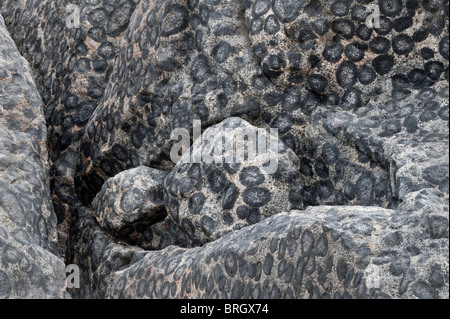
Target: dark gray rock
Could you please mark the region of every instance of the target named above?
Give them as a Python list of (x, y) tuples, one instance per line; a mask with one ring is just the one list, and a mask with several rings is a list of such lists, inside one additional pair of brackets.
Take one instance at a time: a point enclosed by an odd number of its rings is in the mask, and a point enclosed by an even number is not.
[[(239, 118), (229, 118), (223, 122), (207, 129), (194, 143), (189, 152), (185, 152), (175, 167), (165, 180), (164, 194), (169, 210), (169, 216), (181, 229), (193, 243), (204, 243), (218, 239), (227, 233), (258, 222), (276, 213), (290, 210), (293, 206), (289, 199), (291, 189), (300, 185), (299, 161), (296, 155), (275, 136), (265, 130), (260, 130)], [(260, 148), (251, 153), (252, 143), (258, 141)], [(201, 158), (201, 163), (196, 163), (192, 160)], [(300, 198), (298, 205), (302, 205)], [(248, 137), (248, 143), (244, 137)], [(260, 146), (265, 145), (264, 149)]]
[[(159, 251), (144, 252), (136, 250), (131, 262), (130, 271), (122, 271), (116, 266), (110, 271), (111, 288), (102, 290), (89, 285), (84, 292), (87, 297), (91, 293), (99, 297), (161, 298), (161, 292), (150, 289), (150, 295), (141, 296), (134, 286), (141, 281), (148, 286), (157, 281), (174, 287), (167, 296), (171, 298), (193, 297), (206, 299), (214, 289), (242, 294), (248, 288), (264, 284), (266, 290), (275, 294), (279, 298), (309, 298), (318, 293), (333, 296), (344, 295), (348, 298), (368, 297), (369, 290), (377, 291), (373, 298), (440, 298), (444, 296), (438, 292), (437, 287), (442, 287), (442, 267), (447, 267), (445, 251), (442, 256), (426, 253), (420, 258), (409, 258), (405, 248), (420, 237), (424, 247), (433, 240), (423, 237), (422, 226), (402, 227), (407, 233), (407, 240), (398, 245), (376, 239), (388, 237), (397, 231), (395, 216), (400, 212), (381, 208), (345, 207), (316, 207), (301, 211), (293, 211), (274, 215), (259, 223), (227, 234), (221, 238), (202, 247), (190, 248), (168, 247)], [(77, 259), (88, 267), (94, 266), (100, 270), (111, 265), (113, 254), (107, 254), (95, 264)], [(371, 234), (353, 233), (350, 226), (361, 221), (376, 229)], [(101, 248), (123, 256), (131, 254), (129, 248), (121, 246), (110, 239), (108, 248)], [(99, 237), (102, 231), (96, 227), (85, 227), (76, 237)], [(196, 272), (212, 274), (209, 288), (196, 283)], [(376, 263), (377, 257), (395, 255), (400, 256), (394, 263)], [(80, 246), (79, 253), (95, 247)], [(82, 218), (78, 223), (85, 226), (89, 219)], [(365, 265), (357, 262), (362, 259), (370, 260)], [(371, 249), (361, 249), (369, 243), (373, 245)], [(427, 269), (434, 269), (430, 277)], [(299, 245), (288, 244), (298, 241)], [(151, 272), (144, 270), (153, 267)]]
[[(22, 202), (5, 211), (16, 224), (11, 233), (0, 228), (0, 244), (5, 262), (17, 264), (23, 247), (9, 243), (10, 237), (21, 243), (53, 229), (44, 217), (31, 221), (27, 211), (40, 211), (44, 206), (32, 200), (26, 186), (16, 190), (14, 181), (25, 180), (44, 189), (49, 185), (59, 226), (60, 252), (68, 245), (67, 260), (82, 267), (82, 289), (70, 292), (77, 297), (108, 297), (164, 298), (177, 297), (226, 298), (232, 297), (283, 298), (448, 298), (448, 5), (439, 1), (279, 1), (241, 0), (157, 1), (76, 1), (81, 11), (81, 28), (68, 28), (62, 16), (63, 8), (47, 0), (30, 0), (25, 7), (22, 2), (5, 0), (0, 6), (8, 27), (21, 52), (33, 69), (43, 103), (48, 132), (51, 183), (35, 177), (32, 166), (12, 164), (13, 156), (0, 156), (0, 167), (7, 167), (3, 202)], [(173, 128), (193, 129), (193, 120), (201, 120), (203, 131), (233, 116), (241, 117), (256, 128), (276, 128), (288, 153), (296, 154), (295, 169), (268, 176), (261, 165), (176, 165), (170, 160)], [(142, 165), (166, 171), (166, 202), (171, 216), (157, 223), (124, 230), (139, 239), (132, 246), (123, 244), (123, 237), (106, 232), (96, 223), (89, 206), (108, 178)], [(25, 102), (37, 106), (40, 97), (23, 89), (24, 78), (0, 68), (0, 104), (8, 116), (2, 122), (4, 147), (30, 159), (32, 153), (11, 137), (18, 132), (38, 136), (34, 111), (13, 112)], [(119, 208), (129, 211), (148, 204), (140, 191), (121, 191)], [(0, 268), (0, 296), (11, 294), (19, 281)], [(380, 24), (372, 28), (365, 23), (372, 4), (381, 7)], [(37, 267), (31, 267), (35, 283), (53, 285)], [(279, 213), (292, 208), (302, 208), (304, 212)], [(214, 232), (217, 225), (227, 230), (225, 235)], [(28, 269), (29, 255), (18, 264)], [(280, 192), (282, 201), (273, 197)], [(204, 212), (217, 212), (215, 217)]]
[(57, 242), (57, 219), (51, 201), (49, 186), (49, 178), (47, 146), (47, 133), (43, 111), (43, 104), (35, 85), (29, 64), (19, 53), (5, 26), (3, 18), (0, 14), (0, 112), (2, 116), (0, 120), (0, 298), (66, 298), (70, 296), (65, 291), (65, 268), (63, 260), (56, 250)]
[(152, 243), (143, 243), (142, 233), (139, 229), (146, 228), (163, 220), (167, 215), (163, 198), (163, 183), (167, 173), (162, 171), (142, 166), (129, 170), (125, 171), (108, 180), (97, 195), (92, 204), (92, 208), (96, 219), (102, 228), (115, 234), (119, 238), (132, 244), (140, 243), (140, 245), (148, 246)]

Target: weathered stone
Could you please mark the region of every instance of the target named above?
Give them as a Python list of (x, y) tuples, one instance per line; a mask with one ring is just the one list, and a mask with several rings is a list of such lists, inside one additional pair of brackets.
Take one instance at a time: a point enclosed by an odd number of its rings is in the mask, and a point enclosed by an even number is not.
[(63, 260), (56, 250), (57, 240), (57, 219), (51, 203), (49, 184), (47, 134), (43, 112), (43, 104), (35, 85), (31, 69), (28, 63), (19, 53), (4, 24), (3, 18), (0, 14), (0, 183), (0, 299), (9, 298), (66, 298), (70, 296), (65, 291), (65, 268)]
[[(165, 298), (175, 297), (227, 298), (231, 297), (283, 298), (448, 298), (448, 3), (440, 1), (310, 1), (240, 0), (76, 1), (81, 13), (80, 27), (69, 27), (61, 13), (65, 9), (49, 0), (3, 1), (0, 8), (13, 39), (32, 67), (44, 106), (48, 132), (52, 199), (59, 225), (60, 253), (68, 243), (67, 261), (81, 266), (83, 288), (70, 292), (77, 297), (107, 297)], [(171, 162), (172, 132), (178, 127), (192, 132), (193, 120), (201, 120), (203, 131), (231, 117), (240, 117), (259, 129), (277, 128), (286, 152), (297, 155), (284, 173), (266, 174), (262, 165), (213, 165), (206, 163), (183, 165)], [(106, 181), (123, 172), (143, 165), (167, 172), (164, 203), (171, 215), (160, 222), (127, 229), (120, 235), (102, 229), (92, 216), (91, 203)], [(40, 97), (23, 93), (22, 80), (0, 67), (0, 104), (7, 115), (3, 121), (6, 149), (12, 149), (11, 134), (34, 134), (36, 118), (33, 112), (13, 113), (25, 103), (34, 105)], [(33, 166), (13, 164), (10, 154), (0, 157), (0, 167), (7, 167), (4, 201), (23, 203), (8, 211), (17, 225), (16, 239), (23, 242), (34, 229), (45, 231), (40, 218), (23, 232), (28, 210), (39, 211), (46, 205), (36, 205), (24, 187), (15, 188), (19, 179), (48, 185), (42, 178), (31, 178)], [(151, 204), (137, 191), (110, 192), (123, 200), (120, 210), (129, 211)], [(15, 263), (22, 249), (6, 242), (0, 227), (0, 244), (5, 262)], [(0, 296), (9, 296), (18, 284), (4, 269), (0, 269)], [(366, 22), (374, 4), (383, 14), (373, 27)], [(95, 204), (101, 214), (107, 211), (104, 199)], [(134, 236), (133, 246), (123, 245), (123, 238)], [(303, 212), (279, 213), (297, 208)]]
[[(165, 180), (164, 195), (169, 208), (169, 215), (193, 243), (204, 243), (218, 239), (227, 233), (258, 222), (276, 213), (290, 210), (293, 206), (289, 200), (291, 189), (300, 185), (299, 161), (296, 155), (279, 140), (269, 132), (256, 128), (240, 118), (231, 118), (207, 129), (194, 143), (189, 152), (185, 152), (175, 167)], [(302, 206), (301, 198), (297, 205)], [(253, 145), (260, 147), (253, 149)], [(237, 169), (230, 169), (231, 165)]]
[(117, 237), (134, 244), (141, 240), (142, 234), (139, 229), (146, 228), (164, 219), (167, 215), (163, 199), (163, 182), (167, 174), (166, 172), (142, 166), (137, 168), (125, 171), (108, 180), (102, 187), (101, 191), (97, 194), (92, 204), (92, 208), (96, 219), (104, 230), (113, 232)]

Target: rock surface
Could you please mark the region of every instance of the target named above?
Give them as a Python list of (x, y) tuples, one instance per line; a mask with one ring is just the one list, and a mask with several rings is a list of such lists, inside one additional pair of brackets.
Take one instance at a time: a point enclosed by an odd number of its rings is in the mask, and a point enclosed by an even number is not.
[[(324, 206), (278, 214), (256, 224), (228, 234), (217, 240), (200, 247), (187, 249), (173, 246), (156, 252), (141, 251), (122, 246), (106, 236), (90, 219), (89, 214), (79, 220), (77, 238), (87, 237), (94, 243), (90, 246), (79, 245), (80, 255), (74, 259), (86, 268), (91, 267), (97, 270), (80, 296), (86, 298), (95, 297), (104, 298), (292, 298), (444, 298), (449, 294), (444, 285), (448, 280), (448, 251), (446, 247), (446, 235), (437, 240), (432, 233), (432, 225), (424, 220), (430, 220), (422, 201), (433, 201), (438, 215), (443, 217), (448, 209), (448, 203), (442, 193), (432, 188), (410, 194), (404, 204), (397, 211), (374, 207), (336, 207)], [(448, 224), (443, 226), (442, 236), (448, 230)], [(91, 256), (88, 260), (81, 256)]]
[[(36, 95), (30, 71), (4, 71), (3, 67), (20, 58), (18, 53), (0, 56), (0, 99), (2, 144), (0, 166), (20, 155), (18, 163), (0, 171), (1, 190), (8, 193), (0, 198), (0, 217), (16, 212), (2, 202), (14, 195), (28, 203), (27, 196), (33, 196), (30, 215), (45, 223), (48, 235), (36, 234), (39, 227), (0, 223), (0, 259), (11, 260), (1, 244), (23, 230), (46, 252), (52, 253), (58, 224), (58, 253), (81, 269), (81, 288), (69, 290), (73, 298), (184, 298), (449, 298), (448, 240), (449, 234), (448, 28), (449, 24), (449, 0), (438, 1), (210, 0), (80, 0), (72, 1), (80, 10), (80, 27), (69, 26), (63, 13), (69, 1), (29, 0), (0, 0), (0, 11), (19, 50), (33, 68), (40, 97)], [(258, 157), (238, 166), (171, 162), (174, 128), (193, 132), (195, 120), (200, 120), (205, 139), (218, 141), (217, 124), (233, 122), (262, 129), (277, 128), (283, 150), (277, 157), (284, 174), (266, 174)], [(115, 220), (112, 212), (136, 212), (106, 200), (111, 194), (117, 200), (134, 188), (142, 190), (146, 181), (151, 185), (161, 185), (161, 178), (127, 175), (137, 169), (165, 171), (164, 196), (156, 199), (140, 197), (130, 201), (143, 207), (166, 206), (167, 217), (161, 221), (141, 224), (124, 237), (117, 234), (125, 219)], [(47, 278), (39, 284), (25, 280), (25, 273), (0, 264), (0, 287), (26, 287), (27, 296), (64, 296), (60, 274), (44, 259)], [(49, 149), (45, 147), (45, 128), (41, 113), (41, 97), (48, 131)], [(127, 190), (116, 190), (115, 182), (123, 183), (127, 178), (132, 181)], [(17, 288), (0, 290), (0, 296), (15, 297)], [(50, 156), (50, 184), (45, 168), (47, 152)], [(9, 44), (6, 28), (0, 27), (1, 40)], [(21, 246), (7, 242), (21, 253), (28, 251)], [(61, 265), (61, 259), (55, 256), (53, 264)], [(57, 218), (52, 215), (50, 195)], [(42, 262), (31, 255), (30, 262)], [(30, 190), (18, 183), (31, 184)], [(202, 143), (191, 139), (189, 145)]]
[(57, 221), (50, 198), (46, 126), (43, 114), (43, 104), (35, 86), (32, 73), (27, 61), (19, 53), (4, 24), (2, 16), (0, 15), (0, 177), (0, 299), (7, 298), (60, 298), (69, 296), (65, 289), (65, 268), (63, 260), (56, 254), (57, 235), (56, 231)]
[[(259, 222), (274, 214), (289, 210), (293, 207), (300, 208), (303, 204), (301, 198), (292, 199), (290, 194), (301, 189), (299, 158), (277, 138), (264, 130), (259, 130), (240, 118), (232, 117), (206, 130), (194, 143), (189, 152), (185, 152), (177, 164), (165, 180), (164, 194), (169, 210), (169, 217), (179, 226), (193, 245), (200, 245), (218, 239), (227, 233)], [(199, 163), (192, 163), (195, 158)]]
[(167, 214), (164, 204), (163, 197), (163, 182), (168, 173), (145, 167), (137, 167), (137, 168), (125, 171), (108, 180), (103, 186), (101, 190), (96, 196), (92, 204), (94, 215), (97, 221), (104, 230), (113, 232), (117, 237), (134, 244), (141, 239), (143, 230), (152, 225), (164, 219)]

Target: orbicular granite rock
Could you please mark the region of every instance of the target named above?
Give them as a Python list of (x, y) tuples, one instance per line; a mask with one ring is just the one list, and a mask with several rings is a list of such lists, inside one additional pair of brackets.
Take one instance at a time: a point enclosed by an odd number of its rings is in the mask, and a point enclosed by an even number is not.
[(47, 144), (47, 135), (43, 113), (43, 104), (35, 86), (32, 73), (27, 62), (19, 53), (4, 24), (3, 18), (0, 14), (0, 187), (0, 299), (7, 298), (57, 298), (70, 297), (65, 290), (65, 268), (63, 260), (56, 254), (57, 235), (56, 230), (57, 222), (50, 198)]
[(189, 152), (184, 152), (176, 166), (166, 178), (164, 184), (165, 200), (169, 208), (169, 216), (178, 225), (194, 245), (203, 244), (218, 239), (227, 233), (259, 222), (274, 214), (289, 210), (293, 207), (302, 208), (302, 197), (290, 196), (301, 187), (299, 158), (280, 141), (277, 136), (253, 126), (238, 117), (231, 117), (217, 125), (208, 128), (194, 143)]
[(171, 245), (188, 246), (189, 242), (186, 236), (182, 231), (167, 215), (163, 192), (163, 185), (168, 173), (155, 169), (142, 166), (124, 171), (107, 181), (94, 199), (92, 204), (93, 216), (103, 230), (125, 243), (138, 246), (142, 248), (152, 250), (161, 249)]
[[(73, 260), (87, 268), (97, 269), (87, 285), (80, 292), (80, 297), (121, 298), (334, 298), (445, 298), (448, 294), (448, 251), (446, 247), (448, 235), (448, 196), (433, 188), (412, 193), (397, 210), (356, 206), (336, 207), (324, 206), (274, 215), (259, 223), (230, 233), (215, 241), (200, 247), (187, 249), (172, 246), (159, 251), (144, 251), (119, 245), (106, 235), (94, 224), (88, 214), (79, 219), (75, 238), (80, 238), (75, 247), (79, 253)], [(447, 220), (440, 229), (440, 235), (436, 236), (433, 219), (439, 216)], [(436, 217), (431, 217), (423, 205), (423, 200), (434, 203)], [(82, 238), (88, 238), (94, 242), (91, 246), (82, 245)]]
[(172, 129), (185, 128), (191, 131), (193, 119), (201, 120), (203, 127), (218, 123), (231, 115), (258, 118), (261, 106), (260, 93), (253, 88), (252, 77), (261, 75), (256, 57), (248, 45), (248, 34), (245, 29), (241, 1), (213, 2), (203, 2), (166, 1), (143, 1), (138, 4), (130, 22), (130, 27), (124, 37), (101, 102), (86, 127), (78, 162), (75, 185), (80, 199), (89, 204), (91, 193), (97, 193), (104, 180), (124, 169), (140, 165), (169, 169), (173, 167), (169, 155), (173, 143), (170, 139)]
[(95, 218), (103, 229), (113, 232), (117, 237), (133, 244), (140, 240), (144, 229), (164, 219), (167, 214), (163, 201), (163, 182), (168, 173), (143, 166), (137, 168), (125, 171), (108, 180), (103, 186), (101, 191), (97, 195), (92, 204)]
[[(63, 255), (66, 247), (68, 229), (79, 204), (74, 191), (74, 176), (80, 141), (85, 126), (104, 93), (113, 65), (116, 54), (121, 49), (119, 45), (137, 2), (133, 0), (105, 1), (78, 0), (74, 1), (64, 0), (58, 3), (46, 0), (20, 1), (1, 0), (0, 11), (20, 51), (29, 62), (34, 72), (38, 89), (45, 106), (44, 113), (48, 129), (48, 137), (52, 200), (58, 218), (59, 252)], [(78, 28), (74, 24), (78, 12), (80, 19)], [(92, 196), (91, 200), (95, 197), (96, 191)]]
[[(449, 5), (448, 0), (439, 1), (211, 0), (83, 0), (54, 2), (49, 0), (0, 0), (0, 10), (21, 53), (29, 62), (35, 74), (49, 132), (49, 151), (52, 166), (50, 188), (59, 225), (60, 251), (67, 249), (66, 262), (81, 266), (81, 288), (69, 291), (78, 298), (165, 298), (192, 297), (205, 298), (246, 297), (263, 298), (448, 298), (449, 276), (448, 264), (449, 98)], [(179, 141), (172, 138), (175, 129), (191, 133), (199, 119), (204, 134), (217, 142), (217, 124), (233, 122), (266, 130), (276, 127), (283, 150), (277, 158), (284, 174), (268, 174), (257, 157), (242, 165), (171, 162), (172, 151)], [(110, 178), (122, 179), (128, 170), (143, 166), (167, 172), (161, 201), (169, 215), (160, 222), (135, 229), (131, 243), (111, 230), (103, 230), (88, 207)], [(16, 114), (13, 107), (2, 120), (10, 135), (37, 129), (38, 116), (28, 116), (35, 122), (21, 120), (27, 113)], [(0, 105), (9, 109), (17, 98), (18, 87), (4, 84), (21, 80), (0, 68)], [(6, 172), (4, 190), (15, 193), (17, 182), (35, 181), (28, 175), (21, 179), (11, 171)], [(94, 205), (100, 217), (110, 213), (104, 193), (99, 194)], [(67, 22), (69, 4), (80, 12), (79, 27)], [(128, 191), (110, 187), (108, 195), (119, 199)], [(21, 278), (0, 277), (2, 281), (21, 286)], [(155, 204), (144, 196), (135, 199), (144, 207)], [(182, 147), (183, 153), (200, 142), (192, 140)], [(16, 150), (29, 161), (28, 151)], [(42, 146), (38, 152), (41, 159), (47, 152)], [(46, 177), (36, 179), (46, 188)], [(42, 201), (48, 198), (33, 190)], [(27, 231), (34, 234), (39, 226)]]

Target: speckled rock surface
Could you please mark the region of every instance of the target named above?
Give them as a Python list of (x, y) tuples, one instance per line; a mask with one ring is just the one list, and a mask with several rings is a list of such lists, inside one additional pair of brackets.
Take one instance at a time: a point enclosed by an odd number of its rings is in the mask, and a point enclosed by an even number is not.
[(56, 230), (57, 222), (50, 198), (47, 144), (47, 135), (43, 113), (43, 103), (36, 89), (31, 71), (27, 62), (19, 53), (4, 24), (2, 16), (0, 15), (0, 214), (0, 299), (7, 298), (57, 298), (70, 297), (65, 290), (65, 268), (63, 260), (56, 252), (57, 236)]
[[(259, 130), (240, 118), (232, 117), (206, 130), (194, 143), (189, 152), (185, 152), (175, 167), (165, 180), (164, 194), (169, 210), (169, 217), (177, 224), (190, 240), (193, 245), (200, 245), (218, 239), (227, 233), (258, 222), (274, 214), (289, 210), (293, 207), (302, 208), (303, 204), (302, 199), (290, 195), (301, 190), (300, 169), (300, 161), (296, 155), (274, 136), (264, 130)], [(264, 149), (255, 147), (254, 152), (250, 151), (253, 146), (264, 146)], [(198, 159), (199, 163), (191, 163), (194, 158)], [(247, 143), (244, 137), (248, 137)]]
[(142, 241), (142, 236), (143, 230), (152, 225), (163, 220), (167, 215), (163, 199), (163, 182), (168, 173), (147, 167), (138, 167), (123, 172), (108, 180), (103, 186), (101, 190), (96, 196), (91, 206), (97, 221), (104, 230), (113, 232), (116, 236), (132, 244)]
[(258, 118), (260, 111), (260, 95), (253, 87), (250, 79), (260, 73), (256, 59), (248, 44), (248, 36), (244, 24), (241, 1), (212, 2), (184, 1), (141, 1), (135, 11), (118, 53), (108, 86), (100, 104), (89, 121), (82, 142), (83, 150), (80, 154), (75, 183), (80, 200), (88, 203), (91, 198), (83, 199), (91, 193), (97, 192), (104, 179), (115, 174), (121, 169), (141, 165), (169, 168), (174, 164), (170, 162), (169, 153), (173, 144), (170, 140), (171, 131), (176, 128), (192, 129), (192, 119), (201, 120), (204, 127), (217, 123), (231, 115), (243, 115)]
[[(0, 10), (21, 54), (28, 60), (35, 74), (49, 132), (50, 188), (59, 226), (59, 250), (66, 262), (80, 265), (82, 288), (69, 291), (74, 298), (250, 297), (297, 298), (321, 297), (382, 298), (448, 298), (449, 94), (448, 0), (425, 1), (395, 0), (358, 1), (292, 0), (73, 0), (80, 10), (80, 28), (67, 27), (64, 12), (70, 1), (30, 0), (0, 0)], [(200, 120), (203, 131), (231, 117), (240, 117), (260, 129), (276, 128), (288, 152), (297, 155), (287, 170), (296, 167), (295, 178), (273, 186), (288, 199), (279, 205), (258, 207), (269, 217), (256, 222), (239, 219), (238, 202), (248, 188), (237, 175), (226, 173), (239, 192), (223, 188), (215, 193), (207, 165), (174, 164), (170, 159), (172, 129), (182, 128), (192, 132), (194, 120)], [(89, 205), (109, 178), (142, 165), (167, 172), (165, 204), (169, 217), (143, 229), (137, 242), (131, 245), (99, 226)], [(200, 215), (195, 214), (202, 189), (209, 211), (232, 216), (239, 229), (206, 236)], [(201, 168), (199, 178), (190, 179), (189, 169)], [(211, 171), (225, 174), (225, 167), (216, 167)], [(232, 208), (226, 200), (237, 198)], [(191, 184), (197, 191), (183, 189)], [(255, 171), (262, 166), (248, 164)], [(266, 182), (277, 178), (264, 176)]]
[[(274, 215), (259, 223), (228, 234), (213, 242), (200, 247), (187, 249), (171, 246), (163, 250), (152, 252), (133, 249), (118, 244), (101, 232), (88, 216), (79, 220), (77, 238), (89, 238), (93, 244), (89, 246), (80, 245), (80, 255), (74, 259), (85, 267), (92, 267), (97, 270), (85, 288), (79, 292), (81, 297), (118, 298), (338, 298), (446, 298), (448, 294), (448, 223), (443, 225), (439, 240), (434, 234), (431, 215), (444, 217), (448, 212), (448, 196), (433, 188), (411, 193), (397, 211), (374, 207), (336, 207), (324, 206)], [(423, 200), (435, 203), (432, 215), (423, 204)], [(91, 256), (87, 260), (80, 256)]]
[[(79, 202), (75, 196), (73, 179), (80, 141), (85, 126), (104, 93), (112, 68), (116, 53), (120, 48), (119, 44), (137, 1), (129, 0), (100, 1), (82, 0), (73, 1), (65, 0), (59, 2), (38, 0), (34, 1), (9, 1), (0, 1), (2, 15), (21, 53), (29, 62), (35, 73), (37, 86), (45, 106), (44, 112), (49, 134), (48, 138), (51, 182), (50, 188), (59, 226), (59, 250), (61, 254), (65, 253), (68, 229)], [(80, 10), (80, 28), (67, 28), (67, 22), (70, 12), (65, 12), (70, 4), (78, 5)]]

